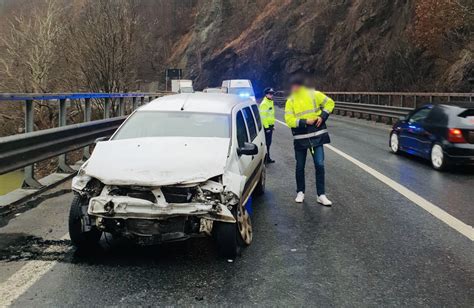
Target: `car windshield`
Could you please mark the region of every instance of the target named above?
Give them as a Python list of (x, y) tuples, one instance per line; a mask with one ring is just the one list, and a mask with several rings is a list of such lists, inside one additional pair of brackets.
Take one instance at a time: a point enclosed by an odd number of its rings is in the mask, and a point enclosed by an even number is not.
[(252, 88), (248, 87), (232, 87), (228, 89), (228, 93), (231, 94), (236, 94), (243, 97), (247, 97), (254, 96), (254, 92)]
[(138, 111), (130, 117), (114, 136), (113, 140), (129, 139), (133, 138), (152, 137), (207, 137), (230, 138), (230, 116), (228, 115), (207, 113), (187, 112), (142, 111)]
[(194, 91), (192, 87), (181, 87), (180, 89), (180, 93), (193, 93)]

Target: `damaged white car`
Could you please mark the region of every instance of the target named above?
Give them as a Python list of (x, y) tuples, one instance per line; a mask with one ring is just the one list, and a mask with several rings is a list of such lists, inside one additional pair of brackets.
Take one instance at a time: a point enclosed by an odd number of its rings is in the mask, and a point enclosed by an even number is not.
[(252, 242), (252, 224), (245, 205), (252, 193), (262, 194), (265, 186), (265, 170), (264, 159), (266, 152), (264, 134), (257, 105), (251, 100), (232, 95), (196, 93), (175, 95), (159, 98), (135, 111), (121, 126), (108, 141), (98, 142), (89, 160), (83, 165), (72, 183), (72, 188), (76, 194), (71, 206), (69, 222), (69, 231), (72, 242), (79, 247), (90, 247), (98, 242), (103, 231), (132, 239), (142, 244), (149, 244), (187, 239), (194, 236), (213, 235), (220, 253), (227, 258), (234, 258), (239, 248)]

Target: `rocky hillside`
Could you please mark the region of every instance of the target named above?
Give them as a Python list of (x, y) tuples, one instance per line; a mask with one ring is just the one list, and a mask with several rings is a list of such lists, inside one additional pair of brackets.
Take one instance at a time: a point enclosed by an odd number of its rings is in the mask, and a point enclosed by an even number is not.
[[(219, 85), (223, 78), (252, 78), (258, 90), (269, 85), (283, 88), (290, 74), (301, 72), (309, 74), (320, 88), (335, 90), (419, 91), (470, 91), (469, 77), (473, 77), (473, 51), (472, 26), (467, 17), (463, 17), (462, 24), (455, 29), (458, 35), (454, 36), (449, 33), (443, 33), (441, 45), (423, 46), (413, 34), (417, 18), (416, 1), (406, 0), (305, 0), (204, 0), (193, 3), (191, 18), (193, 22), (186, 33), (178, 37), (173, 46), (168, 65), (184, 67), (189, 78), (195, 79), (197, 87)], [(472, 18), (472, 7), (469, 12)]]

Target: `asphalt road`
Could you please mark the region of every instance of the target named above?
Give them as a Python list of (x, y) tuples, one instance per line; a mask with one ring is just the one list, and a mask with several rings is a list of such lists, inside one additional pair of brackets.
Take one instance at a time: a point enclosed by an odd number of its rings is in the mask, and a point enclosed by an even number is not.
[[(0, 305), (11, 302), (15, 306), (100, 306), (201, 305), (328, 306), (332, 307), (429, 306), (474, 307), (474, 246), (472, 240), (352, 162), (330, 149), (326, 149), (327, 185), (328, 197), (335, 203), (331, 209), (316, 205), (314, 170), (308, 159), (307, 168), (307, 196), (304, 204), (295, 204), (294, 162), (291, 134), (285, 126), (277, 123), (272, 151), (276, 163), (268, 168), (266, 195), (255, 200), (253, 217), (254, 241), (233, 264), (220, 259), (211, 240), (205, 238), (153, 247), (135, 247), (103, 238), (104, 249), (93, 255), (81, 255), (72, 248), (67, 238), (67, 213), (72, 194), (60, 189), (41, 200), (30, 204), (17, 217), (5, 217), (0, 232)], [(456, 170), (450, 174), (433, 171), (426, 162), (405, 156), (392, 155), (388, 151), (387, 128), (344, 118), (331, 117), (329, 126), (333, 146), (409, 189), (468, 225), (474, 225), (474, 172), (470, 170)]]

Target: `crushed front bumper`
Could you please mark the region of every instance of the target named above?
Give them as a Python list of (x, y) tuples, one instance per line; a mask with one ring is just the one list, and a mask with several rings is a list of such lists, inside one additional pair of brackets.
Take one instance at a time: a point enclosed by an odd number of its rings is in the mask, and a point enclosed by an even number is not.
[(88, 207), (88, 214), (96, 217), (120, 219), (166, 219), (181, 216), (196, 216), (210, 220), (235, 223), (235, 219), (230, 210), (224, 204), (206, 204), (197, 202), (181, 203), (174, 203), (158, 204), (147, 200), (125, 196), (109, 196), (99, 196), (91, 198)]

